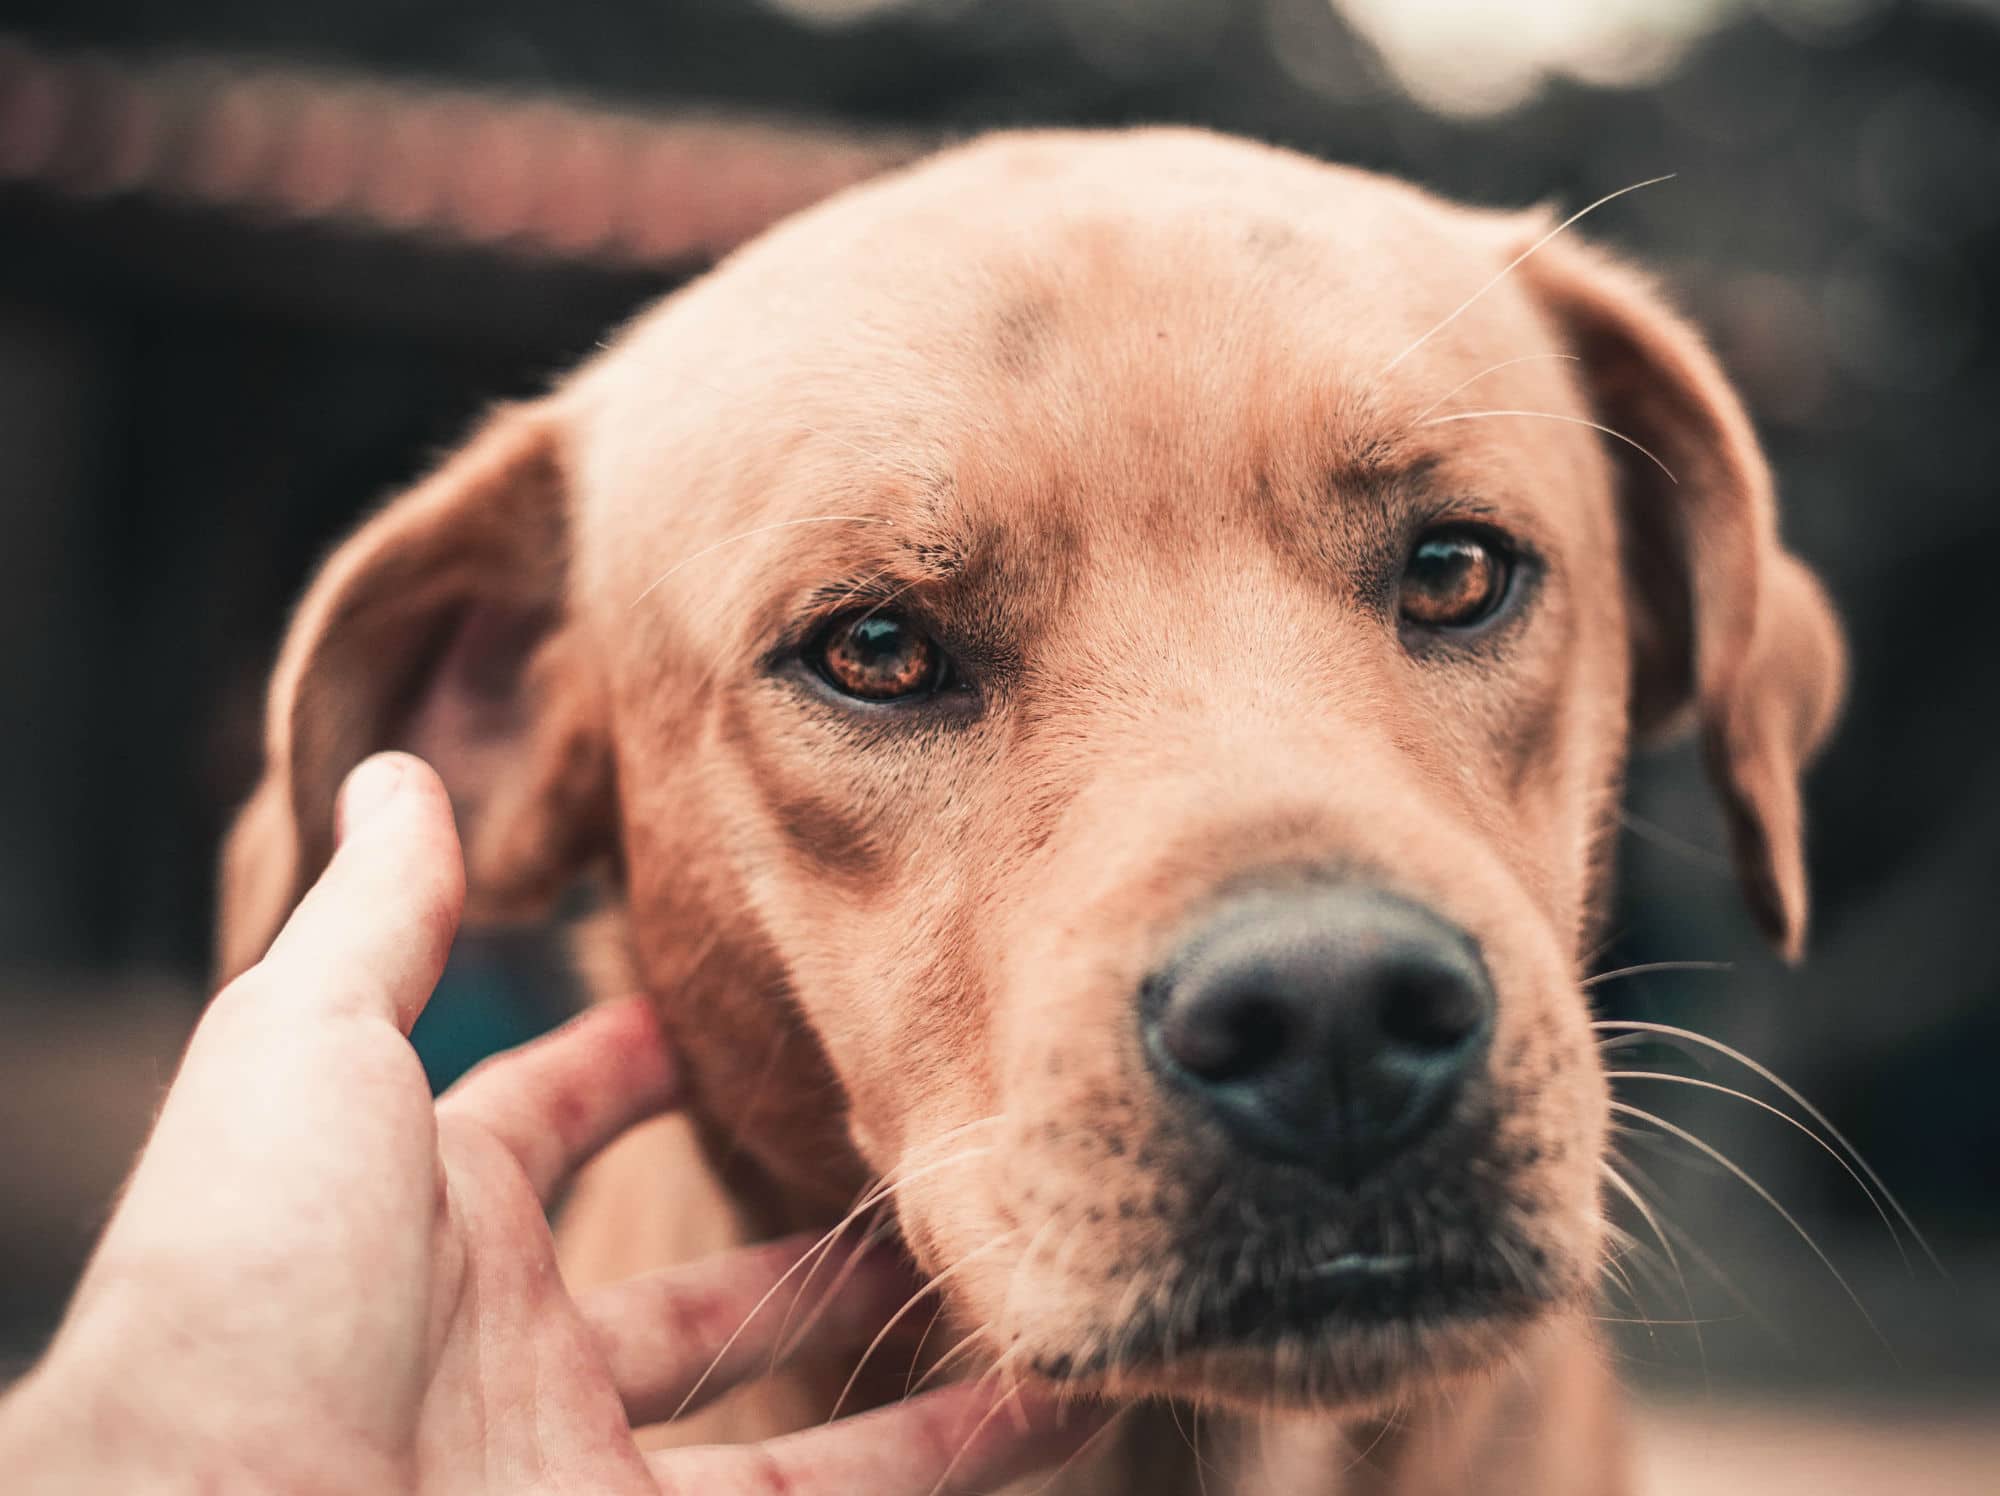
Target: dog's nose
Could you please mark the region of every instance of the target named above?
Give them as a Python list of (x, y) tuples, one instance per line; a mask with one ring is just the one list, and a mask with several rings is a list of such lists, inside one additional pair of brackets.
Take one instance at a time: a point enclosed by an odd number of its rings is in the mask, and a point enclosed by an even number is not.
[(1141, 1001), (1142, 1034), (1149, 1061), (1165, 1079), (1194, 1098), (1237, 1144), (1266, 1158), (1310, 1168), (1352, 1185), (1438, 1120), (1483, 1056), (1492, 1026), (1494, 991), (1476, 946), (1464, 932), (1418, 904), (1365, 885), (1336, 884), (1260, 892), (1238, 898), (1205, 925), (1145, 985)]

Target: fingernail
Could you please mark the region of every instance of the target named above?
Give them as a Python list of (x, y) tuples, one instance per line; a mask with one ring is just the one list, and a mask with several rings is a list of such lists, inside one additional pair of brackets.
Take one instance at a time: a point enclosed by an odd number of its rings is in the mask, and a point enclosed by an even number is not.
[(406, 777), (407, 767), (401, 756), (396, 754), (379, 754), (365, 760), (350, 772), (337, 798), (336, 813), (336, 838), (344, 840), (347, 834), (379, 813), (396, 796)]

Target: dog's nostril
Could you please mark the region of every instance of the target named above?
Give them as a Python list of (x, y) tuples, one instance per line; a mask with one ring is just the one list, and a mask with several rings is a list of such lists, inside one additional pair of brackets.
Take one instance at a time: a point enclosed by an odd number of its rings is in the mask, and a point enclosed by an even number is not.
[(1488, 1004), (1481, 989), (1456, 978), (1456, 974), (1412, 973), (1385, 989), (1379, 1021), (1385, 1040), (1413, 1051), (1440, 1052), (1451, 1050), (1477, 1034), (1487, 1021)]
[(1257, 993), (1231, 994), (1227, 1000), (1172, 1005), (1159, 1023), (1161, 1042), (1174, 1061), (1191, 1074), (1209, 1082), (1224, 1083), (1254, 1075), (1281, 1058), (1296, 1038), (1296, 1023), (1283, 1002)]

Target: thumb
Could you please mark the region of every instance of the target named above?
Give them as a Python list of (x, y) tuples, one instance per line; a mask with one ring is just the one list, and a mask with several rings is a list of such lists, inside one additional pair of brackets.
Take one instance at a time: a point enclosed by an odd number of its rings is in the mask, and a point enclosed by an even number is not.
[(336, 809), (339, 846), (325, 873), (307, 894), (254, 972), (261, 1001), (305, 1003), (327, 1011), (362, 1011), (386, 1019), (407, 1033), (443, 971), (465, 900), (463, 860), (446, 790), (431, 767), (408, 754), (384, 753), (364, 761), (347, 778)]

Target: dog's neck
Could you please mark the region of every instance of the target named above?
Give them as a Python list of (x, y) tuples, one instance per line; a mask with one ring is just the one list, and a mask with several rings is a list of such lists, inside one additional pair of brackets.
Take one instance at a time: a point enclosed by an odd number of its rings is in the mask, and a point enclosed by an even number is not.
[(1084, 1462), (1048, 1489), (1070, 1496), (1158, 1492), (1181, 1496), (1521, 1496), (1615, 1496), (1626, 1489), (1617, 1385), (1587, 1324), (1580, 1321), (1545, 1333), (1506, 1369), (1434, 1393), (1385, 1415), (1345, 1420), (1324, 1414), (1294, 1413), (1247, 1417), (1154, 1406), (1132, 1409), (1111, 1432), (1100, 1461)]

